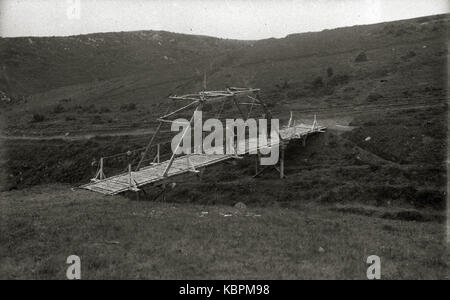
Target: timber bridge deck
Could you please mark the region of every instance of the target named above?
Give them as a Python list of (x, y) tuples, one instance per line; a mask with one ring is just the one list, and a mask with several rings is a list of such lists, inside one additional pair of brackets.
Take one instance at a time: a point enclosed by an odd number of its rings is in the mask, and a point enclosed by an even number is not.
[[(100, 160), (99, 170), (90, 183), (81, 186), (81, 188), (107, 195), (114, 195), (128, 191), (138, 192), (143, 186), (161, 184), (173, 177), (192, 172), (197, 173), (201, 169), (230, 159), (234, 159), (239, 157), (237, 152), (230, 154), (205, 154), (208, 153), (226, 153), (223, 151), (218, 152), (210, 151), (203, 151), (206, 153), (200, 153), (184, 154), (177, 157), (174, 153), (169, 160), (159, 162), (159, 151), (157, 155), (158, 161), (153, 160), (150, 165), (141, 167), (144, 158), (151, 146), (163, 123), (168, 122), (175, 122), (168, 120), (168, 117), (196, 105), (195, 111), (199, 111), (204, 103), (220, 100), (226, 101), (231, 99), (242, 115), (242, 110), (236, 99), (237, 96), (246, 96), (254, 101), (251, 103), (245, 103), (252, 106), (248, 109), (247, 120), (253, 106), (260, 105), (266, 110), (266, 116), (270, 114), (265, 105), (260, 99), (258, 94), (255, 98), (247, 94), (258, 92), (258, 89), (231, 88), (224, 91), (202, 92), (198, 94), (187, 95), (179, 97), (175, 96), (169, 98), (173, 100), (191, 100), (193, 102), (181, 108), (158, 119), (160, 123), (149, 144), (146, 148), (143, 156), (134, 172), (129, 164), (128, 171), (118, 175), (106, 177), (103, 172), (103, 159)], [(292, 115), (287, 126), (279, 130), (279, 138), (272, 143), (269, 138), (267, 145), (263, 148), (280, 147), (280, 154), (279, 167), (273, 166), (280, 174), (281, 179), (284, 177), (284, 148), (290, 141), (303, 139), (304, 142), (307, 136), (320, 132), (324, 132), (327, 127), (319, 126), (314, 117), (314, 121), (312, 125), (292, 123)], [(246, 139), (244, 143), (237, 146), (245, 151), (238, 153), (241, 155), (258, 153), (261, 150), (256, 139)], [(263, 172), (265, 167), (261, 171), (257, 172), (255, 176), (257, 176)]]

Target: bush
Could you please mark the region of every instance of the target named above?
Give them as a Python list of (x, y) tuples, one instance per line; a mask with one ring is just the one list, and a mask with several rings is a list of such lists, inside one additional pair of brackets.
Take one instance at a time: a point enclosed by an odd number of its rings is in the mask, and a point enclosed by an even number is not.
[(121, 110), (124, 111), (131, 111), (136, 109), (137, 107), (135, 103), (128, 103), (130, 104), (125, 104), (120, 107)]
[(287, 94), (286, 94), (289, 99), (298, 99), (302, 97), (305, 97), (306, 95), (305, 91), (302, 89), (296, 89), (294, 90), (288, 91)]
[(383, 98), (383, 96), (377, 93), (372, 93), (368, 95), (366, 99), (369, 102), (374, 102), (382, 98)]
[(332, 67), (328, 67), (327, 70), (327, 75), (328, 77), (332, 77), (334, 73), (333, 68)]
[(75, 121), (76, 119), (76, 117), (74, 116), (66, 116), (65, 119), (67, 121)]
[(323, 80), (322, 77), (319, 76), (315, 78), (312, 83), (314, 89), (315, 88), (320, 88), (324, 86)]
[(406, 61), (416, 56), (416, 53), (413, 51), (409, 51), (408, 53), (402, 56), (401, 57), (402, 60)]
[(94, 104), (92, 104), (88, 106), (81, 106), (77, 107), (83, 112), (92, 113), (98, 113), (98, 110)]
[(290, 87), (288, 81), (286, 80), (282, 80), (284, 81), (280, 84), (275, 84), (276, 88), (280, 90), (288, 89)]
[(351, 92), (357, 90), (353, 87), (346, 87), (344, 90), (344, 92)]
[(349, 76), (344, 74), (345, 75), (340, 75), (338, 74), (329, 80), (328, 85), (333, 87), (336, 86), (346, 84), (350, 81), (350, 77)]
[(107, 107), (101, 107), (100, 109), (100, 113), (108, 113), (112, 111)]
[(355, 62), (364, 62), (368, 60), (367, 56), (365, 52), (361, 52), (361, 54), (360, 52), (356, 58), (355, 57)]
[(37, 113), (35, 114), (33, 114), (32, 118), (32, 122), (43, 122), (45, 120), (45, 116), (41, 114)]
[(420, 208), (431, 207), (435, 209), (444, 209), (445, 207), (446, 197), (445, 199), (445, 194), (439, 191), (426, 189), (427, 190), (422, 190), (417, 192), (414, 198), (414, 204), (416, 208)]
[(93, 118), (91, 123), (94, 124), (104, 124), (105, 122), (100, 115), (95, 115), (94, 118)]
[(53, 109), (53, 113), (57, 114), (61, 113), (65, 111), (64, 107), (60, 104), (56, 105)]

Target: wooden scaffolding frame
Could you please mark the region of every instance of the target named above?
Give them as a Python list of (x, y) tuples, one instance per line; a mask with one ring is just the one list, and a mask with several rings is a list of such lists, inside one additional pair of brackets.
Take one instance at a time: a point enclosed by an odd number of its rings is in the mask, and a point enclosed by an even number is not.
[[(181, 145), (183, 138), (192, 127), (194, 120), (195, 113), (201, 111), (205, 104), (221, 102), (221, 107), (218, 113), (218, 117), (222, 112), (227, 101), (230, 101), (238, 111), (243, 120), (245, 121), (249, 118), (254, 106), (258, 105), (262, 107), (267, 119), (272, 119), (272, 114), (260, 96), (260, 89), (254, 88), (246, 88), (230, 87), (225, 90), (219, 91), (202, 91), (197, 94), (190, 94), (179, 96), (169, 96), (168, 99), (175, 101), (185, 101), (190, 103), (171, 112), (168, 111), (162, 116), (157, 119), (159, 123), (156, 130), (152, 136), (143, 153), (137, 166), (135, 171), (139, 171), (143, 163), (157, 136), (160, 132), (161, 128), (164, 123), (169, 123), (175, 121), (168, 119), (182, 112), (193, 109), (193, 113), (189, 122), (189, 126), (185, 129), (176, 147), (171, 156), (168, 164), (164, 172), (164, 176), (167, 176), (170, 169), (177, 154), (178, 150)], [(247, 96), (252, 102), (239, 103), (237, 98), (243, 96)], [(250, 105), (250, 108), (247, 114), (244, 113), (240, 105)], [(192, 167), (192, 171), (196, 173), (197, 171), (189, 161), (189, 155), (187, 155), (187, 161)], [(158, 150), (158, 160), (159, 158), (159, 148)]]
[[(218, 156), (205, 154), (185, 154), (179, 157), (178, 151), (186, 134), (192, 129), (196, 112), (202, 111), (205, 105), (210, 104), (218, 105), (219, 109), (215, 118), (220, 118), (228, 101), (245, 122), (249, 119), (256, 105), (261, 107), (264, 118), (268, 120), (268, 135), (273, 131), (270, 127), (272, 114), (260, 96), (260, 89), (254, 88), (244, 88), (230, 87), (225, 90), (217, 91), (202, 91), (196, 94), (176, 95), (168, 97), (170, 104), (164, 114), (157, 118), (158, 124), (148, 143), (145, 147), (126, 152), (131, 157), (129, 153), (139, 151), (140, 157), (135, 157), (135, 162), (139, 158), (136, 169), (132, 170), (132, 163), (128, 163), (125, 173), (109, 177), (104, 174), (104, 157), (100, 158), (98, 168), (91, 184), (84, 185), (85, 188), (102, 193), (115, 194), (126, 190), (137, 192), (138, 196), (140, 191), (145, 192), (143, 186), (149, 184), (160, 188), (161, 192), (156, 196), (164, 198), (167, 185), (170, 181), (170, 177), (189, 172), (200, 175), (200, 170), (212, 164), (234, 158), (240, 158), (238, 151), (238, 141), (233, 133), (233, 153)], [(296, 125), (291, 112), (287, 126), (283, 127), (277, 133), (279, 138), (275, 142), (271, 139), (270, 146), (279, 145), (280, 153), (278, 165), (262, 166), (260, 164), (262, 155), (258, 144), (256, 152), (247, 151), (247, 142), (250, 147), (250, 139), (246, 142), (244, 154), (255, 154), (255, 178), (271, 169), (275, 169), (280, 175), (281, 179), (286, 178), (284, 161), (286, 147), (291, 139), (301, 139), (305, 145), (307, 136), (315, 132), (323, 132), (325, 128), (317, 124), (316, 115), (312, 125), (301, 124)], [(179, 114), (184, 113), (193, 111), (189, 121), (185, 120), (183, 124), (190, 124), (184, 130), (174, 150), (171, 154), (170, 159), (161, 161), (161, 144), (156, 139), (161, 133), (161, 129), (164, 124), (178, 122), (177, 120), (171, 120)], [(150, 165), (144, 165), (151, 149), (156, 146), (156, 154), (150, 158)], [(148, 171), (152, 168), (158, 173), (157, 177), (152, 176)], [(171, 110), (174, 104), (183, 102), (182, 107)], [(249, 101), (245, 102), (239, 101), (245, 96)], [(112, 155), (106, 158), (116, 157), (124, 153)], [(247, 106), (244, 113), (243, 106)], [(202, 156), (203, 161), (198, 159)], [(143, 177), (143, 173), (148, 174)]]

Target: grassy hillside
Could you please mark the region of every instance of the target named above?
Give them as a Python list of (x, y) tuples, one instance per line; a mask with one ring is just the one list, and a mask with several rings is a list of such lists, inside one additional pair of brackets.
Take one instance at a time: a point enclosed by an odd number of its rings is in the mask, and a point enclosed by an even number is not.
[(67, 186), (51, 185), (26, 190), (1, 193), (0, 206), (2, 213), (0, 230), (1, 254), (0, 279), (65, 279), (66, 260), (69, 255), (75, 254), (81, 257), (82, 279), (323, 279), (366, 279), (367, 256), (375, 254), (381, 257), (383, 279), (448, 279), (448, 254), (441, 242), (444, 236), (444, 225), (437, 223), (419, 223), (355, 214), (355, 209), (305, 205), (298, 209), (248, 207), (240, 210), (228, 206), (216, 205), (212, 206), (185, 204), (155, 203), (131, 201), (121, 197), (113, 198), (78, 190), (72, 192)]
[[(264, 98), (275, 111), (286, 114), (289, 109), (302, 111), (319, 107), (337, 107), (383, 103), (404, 100), (411, 102), (420, 99), (421, 94), (406, 94), (412, 89), (427, 88), (445, 97), (445, 76), (447, 16), (434, 16), (403, 21), (291, 35), (285, 38), (256, 41), (238, 41), (151, 31), (95, 34), (69, 37), (37, 38), (14, 38), (0, 39), (0, 56), (3, 65), (0, 78), (0, 89), (15, 99), (8, 105), (2, 104), (2, 116), (6, 119), (5, 132), (12, 134), (62, 134), (103, 130), (132, 129), (138, 127), (152, 127), (147, 123), (160, 114), (159, 104), (168, 94), (179, 94), (202, 90), (203, 74), (207, 71), (207, 88), (222, 89), (228, 86), (249, 86), (263, 88)], [(137, 110), (124, 114), (121, 108), (131, 103), (136, 104)], [(384, 89), (381, 80), (388, 81), (389, 94), (378, 96)], [(36, 114), (43, 115), (36, 123), (34, 118)]]
[(103, 33), (66, 37), (43, 37), (9, 38), (0, 39), (0, 55), (2, 63), (2, 77), (0, 83), (0, 89), (8, 91), (12, 94), (27, 95), (69, 85), (84, 83), (96, 82), (143, 73), (141, 76), (157, 76), (159, 81), (170, 80), (179, 80), (183, 78), (192, 78), (197, 70), (197, 75), (202, 75), (204, 68), (210, 63), (231, 51), (246, 44), (244, 42), (199, 36), (191, 36), (159, 31), (142, 31), (138, 32)]

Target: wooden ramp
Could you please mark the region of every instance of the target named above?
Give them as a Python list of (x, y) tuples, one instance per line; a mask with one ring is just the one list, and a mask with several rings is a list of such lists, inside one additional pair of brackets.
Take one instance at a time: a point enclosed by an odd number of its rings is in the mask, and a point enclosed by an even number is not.
[[(82, 188), (107, 195), (115, 195), (127, 191), (138, 191), (140, 187), (162, 181), (172, 177), (190, 172), (198, 173), (198, 169), (230, 159), (235, 158), (236, 154), (191, 154), (180, 156), (175, 158), (166, 175), (164, 173), (170, 161), (166, 161), (141, 168), (139, 171), (132, 171), (114, 176), (100, 180), (96, 180), (80, 187)], [(317, 132), (323, 132), (326, 128), (321, 126), (300, 124), (298, 125), (281, 129), (279, 133), (283, 143), (288, 143), (292, 140), (301, 139)], [(245, 154), (252, 154), (259, 149), (255, 139), (247, 139), (245, 142)], [(270, 146), (278, 146), (279, 142)], [(215, 151), (204, 151), (210, 153)], [(241, 144), (239, 148), (244, 146)]]

